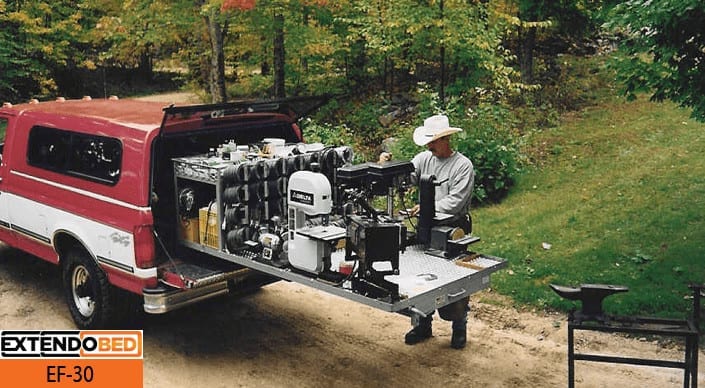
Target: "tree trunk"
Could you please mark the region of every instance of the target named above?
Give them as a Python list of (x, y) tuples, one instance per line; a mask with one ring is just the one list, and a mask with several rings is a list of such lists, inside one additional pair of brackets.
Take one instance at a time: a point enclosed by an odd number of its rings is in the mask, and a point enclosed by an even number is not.
[(140, 55), (140, 59), (138, 67), (138, 72), (143, 81), (149, 82), (153, 80), (153, 64), (152, 59), (148, 52), (145, 52)]
[(217, 11), (213, 11), (210, 15), (206, 16), (211, 47), (211, 54), (208, 84), (212, 102), (215, 103), (225, 102), (227, 100), (225, 84), (225, 76), (224, 53), (223, 49), (224, 43), (224, 33), (223, 28), (217, 20)]
[[(439, 96), (441, 105), (441, 109), (445, 110), (445, 95), (446, 73), (446, 65), (445, 58), (446, 60), (445, 47), (445, 43), (442, 43), (440, 49), (440, 56), (441, 76), (440, 89)], [(440, 16), (442, 21), (444, 18), (444, 4), (443, 0), (441, 0), (439, 4), (440, 10)], [(444, 33), (443, 24), (441, 27), (441, 33), (443, 37)]]
[(445, 96), (446, 74), (446, 65), (445, 58), (446, 60), (445, 48), (445, 44), (441, 44), (440, 51), (440, 64), (441, 68), (440, 70), (441, 74), (440, 87), (439, 97), (441, 105), (441, 109), (445, 110), (446, 105), (445, 104)]
[[(309, 25), (310, 17), (310, 8), (306, 6), (305, 5), (302, 11), (302, 22), (303, 26), (307, 26)], [(304, 73), (308, 73), (309, 67), (308, 57), (302, 56), (301, 59), (301, 64), (302, 70)]]
[(366, 53), (366, 49), (364, 40), (358, 39), (352, 43), (350, 52), (349, 61), (347, 68), (347, 79), (353, 89), (358, 90), (360, 89), (361, 85), (365, 85), (367, 80), (366, 67), (368, 63), (368, 59)]
[(533, 83), (533, 52), (535, 45), (537, 31), (537, 27), (530, 27), (526, 30), (519, 26), (520, 62), (520, 70), (523, 83), (529, 84)]
[(274, 17), (274, 24), (275, 30), (273, 46), (274, 52), (274, 94), (276, 98), (282, 98), (286, 97), (285, 84), (285, 59), (284, 36), (284, 15), (278, 12)]

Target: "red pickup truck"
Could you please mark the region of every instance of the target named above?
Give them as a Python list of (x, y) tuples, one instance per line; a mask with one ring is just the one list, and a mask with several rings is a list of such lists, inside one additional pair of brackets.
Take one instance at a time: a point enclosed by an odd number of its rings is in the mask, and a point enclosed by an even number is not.
[[(192, 106), (172, 111), (161, 103), (126, 100), (59, 100), (16, 105), (4, 104), (0, 111), (0, 241), (60, 266), (65, 296), (73, 319), (80, 328), (103, 328), (124, 318), (129, 299), (120, 290), (144, 296), (145, 309), (157, 313), (227, 292), (230, 285), (253, 281), (253, 272), (233, 264), (200, 257), (199, 264), (208, 271), (209, 285), (201, 287), (178, 289), (163, 286), (161, 282), (180, 255), (177, 243), (180, 226), (175, 213), (173, 158), (208, 153), (213, 146), (234, 140), (239, 144), (247, 144), (267, 137), (284, 139), (289, 142), (303, 141), (290, 102), (248, 103)], [(189, 252), (191, 258), (199, 252)]]

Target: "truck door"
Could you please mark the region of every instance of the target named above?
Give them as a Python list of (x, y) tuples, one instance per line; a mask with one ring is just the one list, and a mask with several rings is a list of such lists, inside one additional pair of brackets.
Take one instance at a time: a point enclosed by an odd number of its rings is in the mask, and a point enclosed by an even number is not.
[(8, 131), (11, 130), (11, 121), (14, 117), (0, 111), (0, 241), (8, 243), (12, 245), (15, 237), (10, 229), (9, 214), (9, 208), (7, 195), (4, 194), (5, 190), (5, 185), (4, 181), (8, 170), (7, 165), (10, 153), (5, 145)]

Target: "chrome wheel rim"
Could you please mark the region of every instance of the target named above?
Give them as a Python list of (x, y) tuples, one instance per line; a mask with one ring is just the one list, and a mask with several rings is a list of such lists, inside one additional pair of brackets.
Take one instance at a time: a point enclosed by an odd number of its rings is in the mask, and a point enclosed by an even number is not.
[(86, 267), (80, 265), (75, 267), (72, 274), (71, 286), (74, 304), (79, 312), (85, 317), (90, 317), (93, 313), (95, 309), (95, 302), (92, 293), (90, 281), (90, 275)]

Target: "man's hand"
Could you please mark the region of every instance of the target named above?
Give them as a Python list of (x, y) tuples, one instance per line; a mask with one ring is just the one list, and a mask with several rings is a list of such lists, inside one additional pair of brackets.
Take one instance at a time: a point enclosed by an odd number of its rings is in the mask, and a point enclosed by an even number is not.
[(413, 208), (408, 209), (409, 216), (412, 217), (417, 216), (420, 210), (420, 206), (421, 205), (417, 204), (412, 207)]

